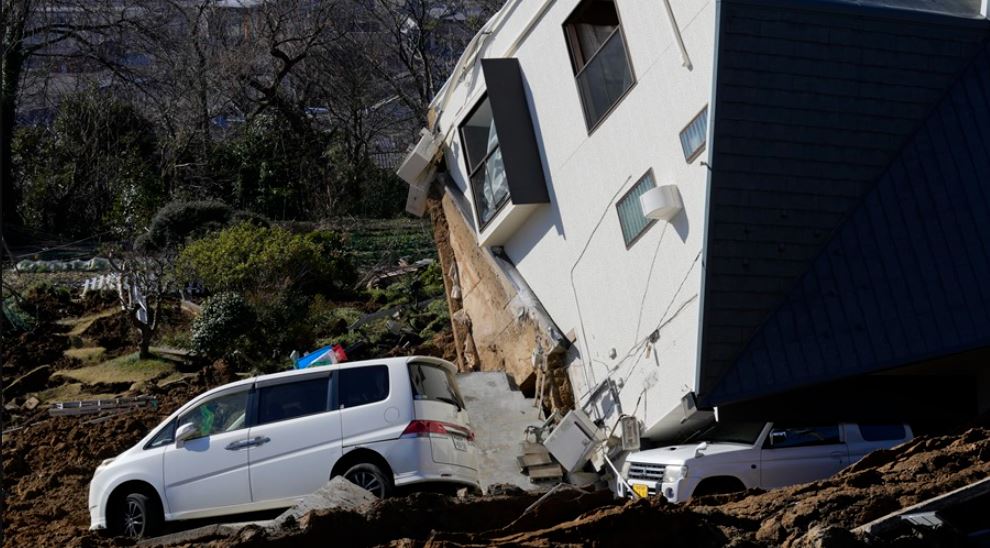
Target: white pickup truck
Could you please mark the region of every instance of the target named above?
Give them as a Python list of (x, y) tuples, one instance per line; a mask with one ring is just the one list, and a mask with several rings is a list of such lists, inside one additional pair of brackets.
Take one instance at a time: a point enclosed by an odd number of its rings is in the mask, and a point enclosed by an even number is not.
[(827, 477), (857, 461), (871, 451), (893, 447), (914, 437), (911, 428), (905, 424), (860, 424), (842, 423), (807, 425), (773, 423), (719, 422), (698, 437), (699, 442), (651, 449), (629, 454), (623, 466), (623, 475), (629, 488), (619, 483), (619, 496), (644, 496), (661, 494), (671, 502), (682, 502), (693, 496), (732, 492), (756, 487), (767, 489), (817, 480)]

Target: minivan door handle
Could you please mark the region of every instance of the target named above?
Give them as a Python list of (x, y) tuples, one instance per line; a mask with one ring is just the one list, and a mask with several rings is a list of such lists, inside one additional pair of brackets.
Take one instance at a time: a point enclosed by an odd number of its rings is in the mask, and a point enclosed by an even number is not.
[(251, 441), (251, 445), (258, 446), (265, 444), (271, 441), (272, 440), (268, 437), (256, 437)]
[(254, 444), (250, 441), (246, 440), (241, 441), (233, 442), (229, 444), (225, 447), (226, 450), (230, 450), (232, 451), (241, 449), (249, 446)]

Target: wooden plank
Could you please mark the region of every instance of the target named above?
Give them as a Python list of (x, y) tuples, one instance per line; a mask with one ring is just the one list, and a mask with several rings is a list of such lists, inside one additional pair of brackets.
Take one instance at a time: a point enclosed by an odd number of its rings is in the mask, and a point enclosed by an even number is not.
[(109, 410), (134, 408), (151, 406), (153, 408), (157, 407), (157, 399), (145, 396), (133, 398), (124, 398), (100, 400), (85, 400), (66, 402), (59, 402), (51, 404), (48, 410), (48, 414), (52, 416), (67, 416), (89, 414), (97, 413)]
[(544, 465), (536, 466), (528, 468), (527, 472), (532, 481), (550, 479), (559, 479), (563, 477), (564, 473), (563, 468), (558, 464), (554, 463)]
[(987, 495), (990, 491), (990, 478), (986, 478), (966, 486), (897, 511), (872, 521), (853, 530), (853, 533), (865, 533), (873, 535), (881, 534), (899, 524), (904, 516), (911, 514), (936, 511), (969, 501), (981, 496)]
[(517, 461), (522, 469), (526, 469), (532, 467), (549, 464), (553, 464), (553, 460), (547, 452), (543, 454), (526, 454), (517, 458)]
[(524, 444), (524, 454), (549, 455), (548, 450), (542, 444), (526, 441)]

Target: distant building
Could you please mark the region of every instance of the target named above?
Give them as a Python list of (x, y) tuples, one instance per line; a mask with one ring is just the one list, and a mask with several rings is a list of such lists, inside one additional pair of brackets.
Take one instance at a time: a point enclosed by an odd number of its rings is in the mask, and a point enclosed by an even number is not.
[(585, 406), (608, 428), (623, 414), (637, 416), (647, 437), (670, 438), (696, 429), (718, 411), (719, 418), (780, 415), (863, 420), (961, 421), (990, 410), (990, 31), (986, 4), (976, 0), (658, 0), (650, 3), (597, 0), (511, 0), (482, 30), (431, 107), (429, 130), (398, 172), (410, 182), (409, 210), (430, 213), (437, 225), (462, 368), (508, 370), (525, 389), (533, 389), (543, 367), (554, 407)]

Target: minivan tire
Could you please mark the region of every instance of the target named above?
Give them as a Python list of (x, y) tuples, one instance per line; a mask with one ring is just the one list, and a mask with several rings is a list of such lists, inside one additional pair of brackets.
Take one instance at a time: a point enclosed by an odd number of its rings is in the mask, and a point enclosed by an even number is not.
[(393, 487), (391, 479), (376, 465), (371, 463), (362, 463), (353, 466), (343, 473), (343, 477), (358, 486), (370, 492), (380, 499), (388, 497), (391, 494)]
[(155, 536), (161, 529), (163, 521), (162, 511), (156, 501), (144, 494), (138, 493), (131, 493), (124, 499), (117, 513), (114, 533), (133, 539), (148, 538)]

